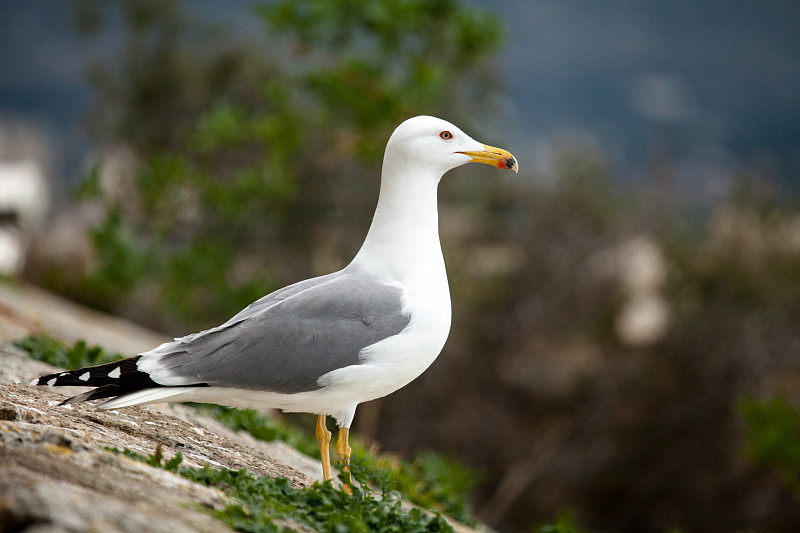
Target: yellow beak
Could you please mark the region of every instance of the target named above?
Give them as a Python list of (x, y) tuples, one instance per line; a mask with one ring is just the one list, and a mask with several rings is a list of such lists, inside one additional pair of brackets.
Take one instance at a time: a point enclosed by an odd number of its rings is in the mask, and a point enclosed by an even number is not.
[(474, 162), (492, 165), (502, 169), (509, 169), (518, 172), (518, 164), (516, 158), (509, 152), (503, 149), (490, 146), (483, 144), (484, 150), (478, 151), (458, 152), (469, 156), (472, 158), (470, 162)]

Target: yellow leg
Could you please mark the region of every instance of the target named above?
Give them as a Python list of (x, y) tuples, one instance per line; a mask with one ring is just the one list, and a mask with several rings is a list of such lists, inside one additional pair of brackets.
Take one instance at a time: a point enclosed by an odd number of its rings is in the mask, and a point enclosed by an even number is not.
[(316, 438), (319, 445), (323, 471), (323, 476), (325, 480), (332, 480), (330, 458), (330, 449), (331, 433), (326, 426), (326, 415), (318, 415), (316, 430)]
[[(347, 472), (349, 477), (349, 463), (352, 450), (349, 444), (349, 428), (341, 427), (339, 430), (336, 446), (337, 454), (344, 464), (342, 469), (342, 473)], [(343, 489), (347, 494), (351, 494), (350, 486), (344, 484)]]

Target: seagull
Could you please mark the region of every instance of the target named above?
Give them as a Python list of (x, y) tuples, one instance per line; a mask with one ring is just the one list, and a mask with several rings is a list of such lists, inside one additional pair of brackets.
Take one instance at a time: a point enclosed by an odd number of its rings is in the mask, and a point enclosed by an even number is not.
[(330, 450), (331, 434), (326, 427), (327, 415), (333, 416), (339, 428), (336, 450), (345, 467), (350, 461), (349, 431), (358, 404), (388, 395), (411, 382), (431, 365), (443, 348), (451, 327), (451, 300), (438, 231), (437, 189), (444, 172), (472, 161), (518, 171), (518, 162), (510, 152), (477, 142), (453, 124), (430, 115), (407, 119), (394, 130), (385, 149), (377, 208), (364, 242), (352, 261), (340, 271), (299, 282), (264, 296), (219, 326), (167, 342), (150, 351), (120, 361), (39, 377), (31, 385), (94, 387), (89, 391), (65, 400), (62, 404), (105, 399), (95, 407), (103, 410), (160, 402), (205, 402), (240, 408), (277, 408), (285, 411), (317, 414), (316, 435), (319, 444), (324, 480), (331, 480)]

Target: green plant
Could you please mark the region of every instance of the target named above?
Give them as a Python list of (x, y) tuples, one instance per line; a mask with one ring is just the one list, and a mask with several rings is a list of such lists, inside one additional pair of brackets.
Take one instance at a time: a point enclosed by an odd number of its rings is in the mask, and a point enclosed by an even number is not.
[[(363, 446), (356, 438), (352, 443), (354, 451), (350, 467), (353, 478), (378, 487), (381, 492), (396, 492), (413, 503), (425, 509), (435, 509), (468, 525), (475, 522), (465, 495), (469, 494), (475, 483), (474, 473), (457, 461), (443, 457), (433, 452), (422, 452), (412, 463), (391, 455), (376, 455)], [(316, 459), (319, 455), (318, 444), (311, 434), (291, 424), (262, 415), (252, 409), (236, 409), (210, 404), (190, 404), (234, 430), (248, 432), (256, 438), (267, 441), (281, 440), (307, 455)]]
[(335, 533), (347, 531), (367, 533), (373, 531), (398, 532), (451, 532), (452, 528), (438, 513), (426, 514), (415, 508), (408, 511), (403, 511), (398, 494), (385, 491), (377, 493), (365, 484), (350, 485), (352, 495), (333, 487), (330, 482), (318, 483), (309, 488), (296, 489), (284, 478), (257, 477), (243, 469), (237, 471), (213, 468), (207, 465), (202, 468), (181, 467), (182, 458), (179, 452), (172, 460), (165, 461), (159, 447), (153, 455), (145, 457), (130, 451), (108, 448), (110, 452), (120, 454), (181, 475), (193, 481), (222, 490), (231, 500), (223, 510), (205, 509), (237, 531), (286, 531), (276, 524), (275, 520), (290, 519), (319, 531)]
[(378, 487), (383, 491), (396, 491), (413, 503), (427, 509), (436, 509), (466, 524), (474, 524), (475, 520), (464, 495), (469, 494), (475, 483), (475, 474), (459, 462), (431, 452), (421, 452), (412, 463), (391, 455), (376, 455), (357, 445), (352, 459), (351, 470), (355, 478)]

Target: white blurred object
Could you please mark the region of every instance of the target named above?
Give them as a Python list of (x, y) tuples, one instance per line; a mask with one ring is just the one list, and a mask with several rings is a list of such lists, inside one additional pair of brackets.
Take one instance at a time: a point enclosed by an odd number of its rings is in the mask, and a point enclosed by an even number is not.
[(670, 308), (660, 291), (667, 277), (667, 264), (662, 252), (656, 243), (645, 237), (636, 237), (621, 247), (618, 257), (618, 263), (620, 282), (627, 295), (627, 299), (617, 317), (616, 324), (617, 335), (623, 343), (634, 346), (646, 346), (662, 340), (667, 333), (670, 323)]
[(44, 222), (49, 206), (49, 193), (47, 181), (41, 168), (36, 162), (30, 160), (0, 162), (0, 275), (11, 276), (19, 274), (23, 268), (28, 239)]
[(664, 298), (657, 294), (636, 294), (624, 305), (616, 321), (616, 327), (619, 338), (626, 344), (634, 346), (646, 346), (662, 340), (667, 332), (670, 321), (670, 310)]
[(24, 247), (19, 232), (5, 225), (0, 225), (0, 275), (11, 275), (17, 273), (21, 270), (24, 263)]
[(663, 253), (656, 243), (646, 237), (637, 237), (622, 246), (619, 251), (620, 265), (620, 280), (624, 288), (630, 293), (646, 293), (658, 291), (666, 279), (667, 269)]

